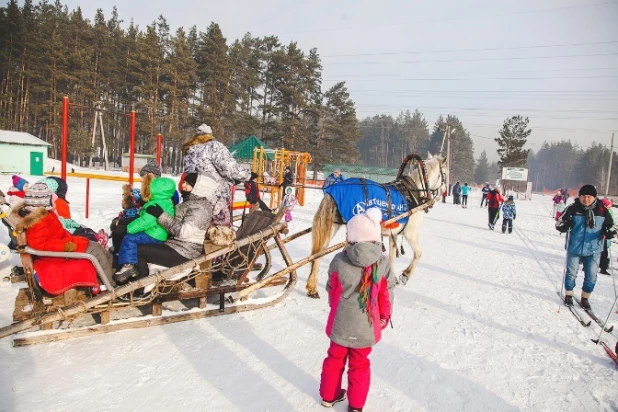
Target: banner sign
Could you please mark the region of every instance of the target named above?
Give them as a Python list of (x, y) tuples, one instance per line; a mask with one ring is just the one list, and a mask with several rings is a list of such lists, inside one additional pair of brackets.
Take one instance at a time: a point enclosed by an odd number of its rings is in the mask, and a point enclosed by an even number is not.
[(506, 167), (502, 169), (502, 180), (521, 181), (528, 181), (528, 169), (523, 168)]

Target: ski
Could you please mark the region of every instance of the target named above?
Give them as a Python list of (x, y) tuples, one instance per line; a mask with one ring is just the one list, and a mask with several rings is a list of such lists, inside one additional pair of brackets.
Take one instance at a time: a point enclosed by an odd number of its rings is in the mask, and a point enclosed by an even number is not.
[(596, 343), (601, 344), (608, 356), (612, 359), (614, 363), (618, 366), (618, 357), (617, 355), (605, 342), (601, 340), (591, 339), (594, 343)]
[[(565, 304), (565, 305), (570, 311), (573, 315), (580, 323), (583, 327), (588, 327), (591, 325), (591, 321), (585, 322), (585, 321), (581, 315), (573, 306), (569, 306)], [(563, 303), (564, 303), (564, 298), (558, 291), (557, 293), (560, 297)]]
[[(587, 315), (600, 326), (603, 327), (604, 323), (599, 319), (598, 318), (591, 309), (589, 310), (584, 308), (579, 300), (575, 299), (580, 307), (584, 310)], [(605, 327), (604, 330), (605, 332), (610, 333), (613, 331), (613, 325), (608, 328), (609, 327)]]

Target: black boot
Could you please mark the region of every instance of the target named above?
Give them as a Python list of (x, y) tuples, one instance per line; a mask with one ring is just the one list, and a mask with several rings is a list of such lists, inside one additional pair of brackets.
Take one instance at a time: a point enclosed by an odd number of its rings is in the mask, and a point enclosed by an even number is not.
[(584, 298), (582, 297), (580, 301), (581, 306), (586, 310), (591, 310), (591, 306), (590, 306), (588, 298)]
[(564, 301), (566, 306), (568, 306), (572, 307), (574, 305), (573, 300), (573, 296), (569, 295), (566, 295)]

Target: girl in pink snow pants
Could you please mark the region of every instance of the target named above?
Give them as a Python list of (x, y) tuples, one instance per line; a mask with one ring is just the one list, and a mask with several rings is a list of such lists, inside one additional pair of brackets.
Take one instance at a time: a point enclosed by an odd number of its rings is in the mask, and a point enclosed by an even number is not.
[[(331, 341), (327, 356), (323, 363), (320, 387), (322, 406), (329, 407), (347, 398), (349, 403), (348, 411), (362, 411), (367, 397), (370, 385), (370, 362), (368, 358), (373, 346), (380, 340), (382, 331), (387, 325), (390, 319), (393, 300), (393, 289), (396, 283), (388, 258), (382, 252), (380, 223), (382, 214), (379, 208), (370, 208), (365, 213), (354, 216), (347, 224), (347, 236), (348, 244), (345, 251), (338, 253), (329, 266), (329, 279), (326, 286), (329, 297), (330, 311), (325, 332)], [(348, 379), (347, 392), (342, 387), (342, 376), (348, 362)]]

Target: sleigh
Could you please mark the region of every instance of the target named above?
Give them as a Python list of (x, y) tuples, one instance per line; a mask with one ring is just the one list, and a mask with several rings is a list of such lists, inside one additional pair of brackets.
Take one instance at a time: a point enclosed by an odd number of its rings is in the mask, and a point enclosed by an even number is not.
[[(131, 283), (114, 288), (104, 283), (101, 268), (92, 262), (101, 284), (101, 292), (97, 294), (89, 287), (75, 287), (54, 296), (43, 290), (33, 268), (37, 259), (46, 258), (67, 260), (84, 258), (83, 254), (64, 252), (44, 252), (32, 249), (27, 245), (25, 233), (15, 233), (24, 271), (23, 278), (26, 286), (18, 290), (13, 315), (13, 324), (0, 329), (0, 338), (14, 335), (13, 346), (20, 346), (57, 341), (127, 329), (166, 324), (257, 309), (275, 305), (287, 296), (296, 282), (296, 269), (309, 261), (293, 263), (284, 245), (298, 236), (290, 236), (284, 240), (281, 235), (287, 233), (287, 224), (280, 221), (284, 213), (275, 214), (254, 210), (245, 216), (236, 234), (237, 240), (228, 245), (217, 245), (207, 241), (204, 246), (205, 254), (195, 259), (174, 267), (166, 268)], [(271, 250), (279, 251), (285, 267), (272, 274), (273, 261)]]

